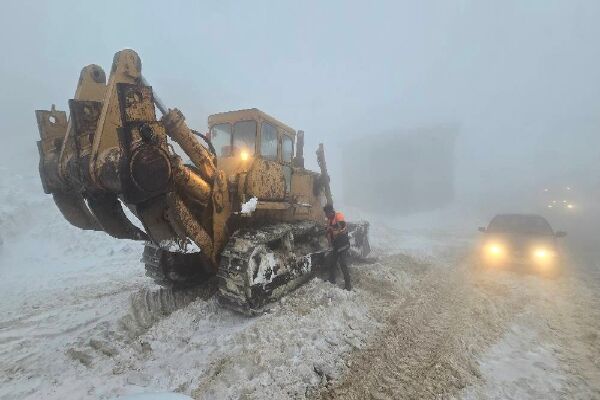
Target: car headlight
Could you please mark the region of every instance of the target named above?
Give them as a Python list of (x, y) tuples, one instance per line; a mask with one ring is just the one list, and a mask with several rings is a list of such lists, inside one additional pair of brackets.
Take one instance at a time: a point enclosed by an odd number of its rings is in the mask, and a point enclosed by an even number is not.
[(555, 252), (551, 249), (544, 247), (535, 247), (537, 248), (533, 248), (532, 253), (531, 253), (534, 260), (541, 262), (545, 262), (549, 261), (553, 259), (555, 255)]
[(535, 249), (533, 253), (534, 255), (534, 257), (541, 259), (547, 258), (549, 256), (549, 252), (545, 249)]
[(495, 257), (503, 255), (505, 251), (504, 247), (500, 244), (496, 243), (490, 243), (486, 245), (486, 251), (488, 255), (495, 256)]

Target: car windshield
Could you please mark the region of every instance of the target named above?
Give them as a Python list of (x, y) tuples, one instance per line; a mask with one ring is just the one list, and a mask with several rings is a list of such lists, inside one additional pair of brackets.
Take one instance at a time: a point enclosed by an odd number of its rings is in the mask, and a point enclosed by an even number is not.
[(498, 215), (492, 219), (487, 230), (490, 232), (507, 233), (520, 233), (529, 234), (552, 235), (553, 233), (552, 229), (547, 221), (543, 217), (535, 215)]

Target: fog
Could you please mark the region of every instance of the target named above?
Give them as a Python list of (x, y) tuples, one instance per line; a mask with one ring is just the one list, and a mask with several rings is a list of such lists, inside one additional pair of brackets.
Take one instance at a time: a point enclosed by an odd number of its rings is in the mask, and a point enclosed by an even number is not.
[[(133, 47), (142, 58), (144, 75), (167, 106), (181, 108), (191, 126), (204, 131), (208, 114), (229, 110), (256, 107), (306, 133), (305, 157), (309, 166), (317, 167), (313, 150), (324, 141), (335, 194), (342, 198), (343, 163), (341, 151), (347, 140), (377, 141), (380, 134), (443, 124), (460, 126), (454, 146), (454, 197), (458, 204), (469, 204), (488, 213), (517, 209), (522, 199), (531, 199), (546, 185), (571, 185), (590, 195), (599, 193), (600, 97), (600, 3), (596, 1), (461, 1), (327, 2), (210, 2), (156, 1), (55, 2), (3, 1), (0, 28), (2, 36), (2, 60), (0, 66), (2, 117), (0, 121), (1, 165), (30, 173), (37, 168), (35, 109), (48, 109), (52, 103), (67, 110), (67, 99), (72, 98), (81, 66), (96, 62), (108, 71), (114, 52)], [(386, 196), (383, 188), (372, 196)]]

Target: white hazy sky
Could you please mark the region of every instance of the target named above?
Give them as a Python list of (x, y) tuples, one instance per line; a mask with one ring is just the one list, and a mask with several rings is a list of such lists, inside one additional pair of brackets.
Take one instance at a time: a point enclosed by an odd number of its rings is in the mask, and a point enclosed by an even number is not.
[(457, 185), (466, 192), (489, 186), (491, 180), (504, 184), (526, 185), (562, 175), (597, 174), (600, 137), (600, 1), (552, 0), (444, 1), (237, 1), (53, 1), (3, 1), (0, 22), (2, 53), (0, 68), (2, 116), (0, 123), (2, 165), (13, 160), (37, 168), (35, 143), (38, 137), (33, 110), (48, 107), (53, 103), (66, 110), (67, 99), (72, 97), (81, 66), (94, 62), (109, 70), (114, 52), (127, 47), (135, 49), (142, 57), (144, 73), (165, 103), (182, 109), (192, 126), (205, 130), (207, 116), (215, 112), (256, 106), (298, 129), (307, 131), (306, 157), (310, 159), (318, 142), (324, 141), (334, 169), (340, 164), (335, 149), (348, 136), (369, 135), (400, 128), (442, 123), (459, 123), (462, 129), (457, 145)]

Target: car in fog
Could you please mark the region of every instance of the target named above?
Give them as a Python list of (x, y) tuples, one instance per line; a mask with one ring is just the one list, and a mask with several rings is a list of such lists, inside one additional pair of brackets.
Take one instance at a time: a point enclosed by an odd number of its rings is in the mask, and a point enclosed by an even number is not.
[(485, 233), (480, 249), (481, 260), (485, 266), (503, 267), (516, 266), (546, 274), (552, 274), (557, 272), (560, 265), (560, 253), (557, 243), (557, 239), (566, 236), (566, 232), (559, 231), (555, 232), (545, 218), (536, 214), (498, 214), (490, 222), (487, 227), (480, 227), (479, 231)]

